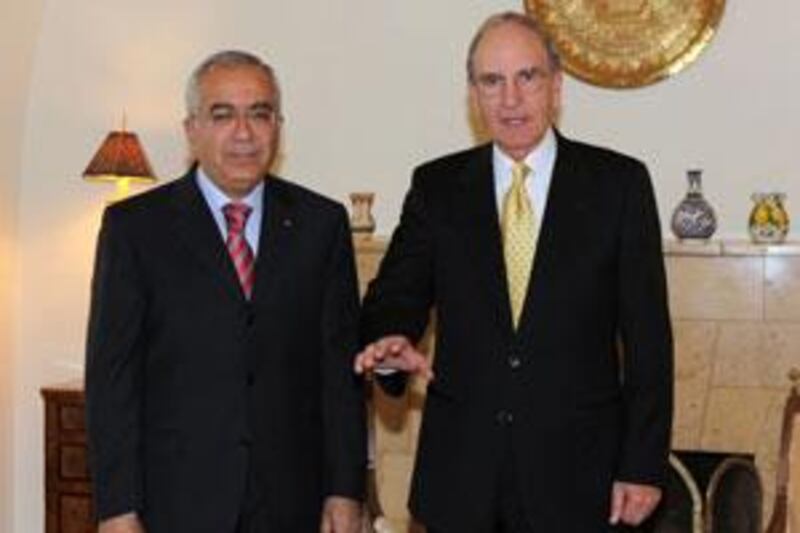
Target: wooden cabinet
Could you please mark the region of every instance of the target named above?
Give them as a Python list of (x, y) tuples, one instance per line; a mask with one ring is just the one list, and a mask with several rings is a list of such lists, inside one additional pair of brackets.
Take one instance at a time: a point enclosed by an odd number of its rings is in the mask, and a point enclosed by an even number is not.
[(45, 407), (45, 533), (89, 533), (94, 531), (91, 486), (88, 472), (83, 390), (80, 383), (73, 383), (62, 386), (44, 387), (41, 392)]

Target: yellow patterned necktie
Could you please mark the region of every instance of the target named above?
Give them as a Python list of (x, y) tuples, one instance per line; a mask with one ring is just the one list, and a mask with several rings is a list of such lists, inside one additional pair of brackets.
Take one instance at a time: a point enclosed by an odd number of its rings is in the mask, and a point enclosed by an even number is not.
[(526, 189), (525, 180), (531, 170), (526, 164), (517, 162), (512, 168), (512, 185), (504, 197), (501, 221), (503, 240), (504, 255), (510, 301), (514, 328), (517, 328), (524, 303), (529, 281), (536, 245), (536, 221), (530, 199)]

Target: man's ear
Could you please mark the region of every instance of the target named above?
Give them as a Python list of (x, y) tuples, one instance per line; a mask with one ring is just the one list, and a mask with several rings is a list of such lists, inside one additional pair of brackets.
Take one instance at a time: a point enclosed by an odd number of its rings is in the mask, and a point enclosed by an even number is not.
[(561, 70), (557, 70), (553, 75), (552, 86), (552, 103), (550, 111), (551, 115), (550, 119), (554, 126), (558, 126), (561, 117), (562, 109), (563, 81), (563, 74)]
[(184, 132), (187, 136), (188, 138), (192, 134), (194, 126), (194, 118), (190, 116), (189, 116), (185, 118), (184, 119), (182, 123), (184, 130)]
[(468, 109), (468, 122), (475, 142), (481, 143), (490, 141), (490, 136), (486, 129), (484, 121), (478, 103), (478, 94), (476, 85), (469, 82), (466, 102)]
[(477, 86), (472, 82), (468, 82), (468, 101), (469, 105), (473, 110), (477, 110), (478, 106), (478, 93)]
[(195, 140), (196, 136), (196, 127), (195, 118), (191, 116), (184, 118), (182, 125), (183, 124), (184, 131), (190, 151), (194, 153)]

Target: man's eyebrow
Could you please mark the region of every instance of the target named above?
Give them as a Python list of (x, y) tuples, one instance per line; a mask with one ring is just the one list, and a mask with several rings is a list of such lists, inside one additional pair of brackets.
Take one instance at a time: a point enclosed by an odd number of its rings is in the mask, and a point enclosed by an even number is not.
[[(272, 102), (266, 101), (258, 101), (247, 107), (247, 111), (262, 111), (275, 112), (277, 107)], [(222, 112), (232, 112), (236, 110), (236, 105), (226, 102), (218, 102), (210, 105), (209, 109), (209, 113)]]
[(541, 65), (529, 65), (522, 68), (517, 71), (517, 73), (525, 72), (532, 73), (538, 72), (539, 73), (543, 73), (547, 72), (547, 68)]
[(209, 107), (209, 111), (211, 112), (220, 111), (222, 110), (227, 111), (232, 110), (234, 106), (232, 104), (228, 103), (221, 102), (219, 103), (214, 103)]
[(477, 77), (479, 79), (500, 79), (504, 77), (502, 73), (494, 71), (486, 71), (478, 74)]
[(276, 107), (272, 102), (266, 101), (258, 101), (249, 106), (249, 110), (262, 110), (275, 111)]
[[(523, 73), (534, 74), (544, 74), (548, 72), (548, 70), (545, 66), (531, 64), (520, 68), (513, 73), (513, 75), (518, 75)], [(507, 75), (498, 71), (488, 70), (477, 74), (476, 79), (505, 79)]]

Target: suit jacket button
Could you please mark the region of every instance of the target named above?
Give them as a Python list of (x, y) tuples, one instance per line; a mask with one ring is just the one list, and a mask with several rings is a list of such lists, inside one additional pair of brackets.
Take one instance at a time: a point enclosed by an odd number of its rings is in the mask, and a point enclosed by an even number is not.
[(499, 410), (496, 415), (496, 419), (499, 425), (504, 426), (510, 426), (513, 422), (513, 413), (509, 411), (505, 410)]
[(255, 377), (253, 373), (249, 372), (246, 377), (246, 383), (248, 387), (252, 387), (254, 385), (255, 381)]
[(250, 327), (254, 324), (255, 320), (255, 311), (252, 304), (248, 302), (243, 305), (240, 312), (240, 318), (242, 322), (246, 327)]
[(508, 358), (508, 362), (509, 366), (512, 370), (516, 370), (520, 368), (522, 366), (522, 362), (521, 358), (520, 358), (515, 355), (513, 355)]

